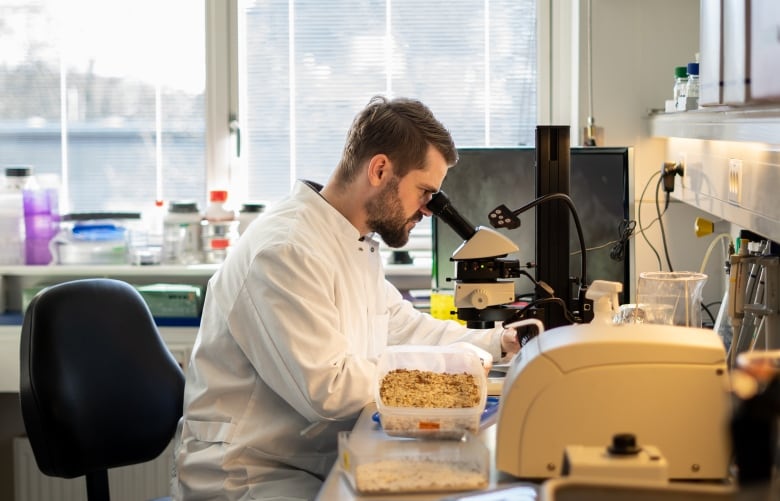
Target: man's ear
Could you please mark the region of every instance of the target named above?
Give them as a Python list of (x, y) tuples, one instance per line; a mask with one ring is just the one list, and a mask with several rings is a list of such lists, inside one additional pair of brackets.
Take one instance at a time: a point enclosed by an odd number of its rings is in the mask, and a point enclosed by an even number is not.
[(376, 154), (369, 161), (367, 174), (368, 174), (369, 183), (373, 186), (379, 186), (387, 179), (391, 177), (392, 165), (389, 158), (384, 154)]

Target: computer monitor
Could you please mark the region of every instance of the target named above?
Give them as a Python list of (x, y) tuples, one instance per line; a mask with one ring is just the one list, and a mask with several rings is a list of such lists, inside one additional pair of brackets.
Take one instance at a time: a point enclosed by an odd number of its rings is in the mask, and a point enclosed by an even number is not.
[[(570, 151), (570, 195), (579, 217), (587, 250), (587, 285), (597, 279), (621, 282), (623, 286), (620, 302), (626, 302), (630, 295), (630, 271), (628, 241), (622, 249), (622, 260), (615, 260), (610, 255), (620, 237), (621, 224), (629, 219), (629, 197), (630, 147), (572, 147)], [(514, 211), (535, 199), (536, 153), (534, 148), (459, 148), (460, 161), (448, 173), (442, 185), (454, 207), (473, 224), (491, 227), (488, 221), (488, 214), (502, 203)], [(433, 271), (434, 285), (437, 290), (454, 289), (455, 267), (450, 258), (453, 252), (463, 241), (452, 229), (437, 218), (433, 218)], [(520, 215), (521, 227), (512, 230), (498, 229), (518, 245), (520, 251), (507, 257), (516, 259), (523, 265), (535, 263), (536, 224), (534, 214), (535, 208)], [(574, 225), (570, 218), (569, 276), (578, 276), (580, 272), (580, 247)], [(518, 297), (533, 297), (534, 285), (530, 279), (522, 277), (515, 280), (515, 292)], [(536, 270), (530, 267), (528, 273), (536, 278)]]

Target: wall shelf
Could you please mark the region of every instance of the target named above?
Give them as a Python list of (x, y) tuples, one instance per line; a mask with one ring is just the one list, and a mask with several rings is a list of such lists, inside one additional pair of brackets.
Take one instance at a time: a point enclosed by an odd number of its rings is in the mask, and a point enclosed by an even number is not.
[(649, 122), (651, 135), (667, 139), (666, 156), (669, 160), (685, 159), (685, 179), (675, 180), (676, 190), (672, 196), (719, 218), (773, 240), (780, 240), (780, 208), (774, 203), (780, 175), (780, 105), (709, 108), (684, 112), (651, 114)]
[(766, 106), (744, 108), (724, 107), (702, 109), (683, 112), (665, 113), (655, 113), (650, 116), (650, 132), (652, 136), (661, 137), (672, 137), (707, 140), (754, 142), (773, 144), (780, 143), (780, 107), (774, 104)]

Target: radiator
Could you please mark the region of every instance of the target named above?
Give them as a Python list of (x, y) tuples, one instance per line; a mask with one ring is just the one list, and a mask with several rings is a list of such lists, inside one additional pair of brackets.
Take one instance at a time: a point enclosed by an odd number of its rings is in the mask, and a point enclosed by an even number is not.
[[(14, 483), (15, 501), (86, 501), (86, 483), (84, 477), (65, 479), (47, 476), (39, 471), (29, 441), (26, 437), (18, 437), (13, 439), (14, 469)], [(169, 495), (171, 474), (173, 467), (171, 443), (162, 454), (152, 461), (138, 465), (128, 466), (109, 470), (109, 482), (112, 501), (134, 501), (151, 500)]]

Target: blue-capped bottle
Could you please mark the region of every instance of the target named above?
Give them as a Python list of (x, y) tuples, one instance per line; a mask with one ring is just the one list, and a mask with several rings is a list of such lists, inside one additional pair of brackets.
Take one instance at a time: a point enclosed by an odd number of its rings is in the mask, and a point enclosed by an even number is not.
[(699, 72), (699, 62), (688, 63), (687, 68), (688, 76), (685, 93), (685, 101), (686, 103), (685, 110), (693, 110), (698, 109), (699, 93), (700, 89)]

